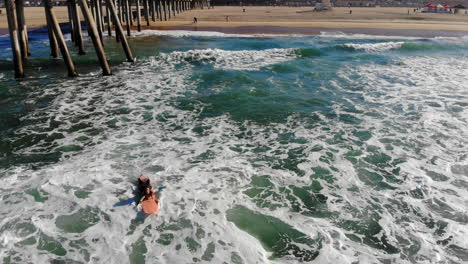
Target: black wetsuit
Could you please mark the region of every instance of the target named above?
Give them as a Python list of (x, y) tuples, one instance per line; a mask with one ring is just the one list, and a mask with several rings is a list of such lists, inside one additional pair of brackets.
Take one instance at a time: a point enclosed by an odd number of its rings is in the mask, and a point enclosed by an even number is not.
[(149, 178), (147, 181), (141, 181), (138, 177), (138, 189), (142, 194), (146, 188), (147, 187), (151, 187)]
[(138, 189), (138, 193), (136, 195), (135, 200), (137, 205), (139, 204), (144, 196), (144, 192), (147, 187), (151, 187), (149, 178), (147, 181), (141, 181), (139, 177), (138, 179), (137, 187)]

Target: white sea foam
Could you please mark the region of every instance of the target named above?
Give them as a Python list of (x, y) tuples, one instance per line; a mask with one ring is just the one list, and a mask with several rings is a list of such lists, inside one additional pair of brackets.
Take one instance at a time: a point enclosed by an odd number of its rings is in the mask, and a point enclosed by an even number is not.
[[(256, 239), (239, 230), (225, 219), (224, 213), (243, 196), (236, 189), (247, 184), (250, 178), (242, 174), (250, 169), (245, 160), (239, 159), (226, 147), (215, 142), (227, 136), (227, 146), (237, 144), (234, 134), (239, 133), (238, 129), (227, 121), (226, 116), (196, 122), (194, 113), (177, 109), (169, 103), (189, 87), (190, 66), (181, 67), (163, 60), (153, 59), (139, 65), (140, 72), (123, 68), (105, 81), (88, 83), (87, 76), (80, 77), (81, 85), (68, 80), (58, 87), (50, 86), (42, 92), (51, 93), (57, 88), (61, 93), (46, 113), (52, 115), (55, 120), (66, 122), (60, 127), (67, 130), (72, 126), (71, 117), (99, 113), (96, 117), (90, 116), (83, 121), (91, 123), (93, 127), (106, 129), (105, 133), (95, 136), (93, 140), (98, 145), (33, 173), (8, 171), (2, 178), (3, 188), (14, 189), (16, 176), (28, 173), (29, 178), (20, 188), (33, 188), (45, 193), (48, 198), (44, 203), (35, 203), (30, 195), (21, 193), (24, 197), (13, 204), (2, 206), (2, 213), (14, 210), (2, 219), (2, 225), (31, 217), (36, 237), (46, 236), (57, 241), (65, 239), (61, 246), (68, 252), (66, 258), (84, 262), (94, 262), (129, 263), (129, 256), (138, 240), (144, 242), (148, 250), (146, 258), (159, 263), (185, 262), (195, 256), (201, 257), (210, 243), (215, 245), (212, 262), (228, 261), (234, 253), (246, 261), (254, 259), (265, 264), (269, 255)], [(116, 202), (132, 197), (133, 180), (142, 172), (150, 175), (155, 185), (165, 184), (167, 188), (162, 196), (162, 208), (159, 214), (138, 225), (132, 224), (137, 212), (130, 206), (112, 208)], [(69, 215), (85, 208), (97, 208), (100, 221), (79, 234), (64, 232), (54, 223), (59, 215)], [(42, 242), (36, 241), (32, 246), (32, 250), (21, 253), (21, 257), (37, 263), (47, 262), (53, 257), (45, 257), (45, 249), (37, 249)], [(193, 162), (199, 155), (211, 150), (218, 156), (211, 162), (193, 167)], [(81, 131), (67, 133), (67, 138), (56, 140), (61, 145), (77, 144), (76, 138), (87, 135)], [(106, 114), (121, 108), (131, 109), (132, 119)], [(177, 225), (177, 221), (186, 221), (177, 229), (159, 231), (153, 228), (164, 223)], [(161, 245), (158, 241), (167, 232), (175, 235), (170, 246)], [(196, 126), (211, 127), (206, 135), (201, 137), (190, 131)], [(194, 248), (187, 248), (187, 238), (196, 238)], [(99, 89), (107, 82), (116, 83), (115, 88)], [(16, 256), (9, 248), (1, 248), (0, 253)], [(86, 198), (78, 198), (77, 191), (88, 191)], [(170, 122), (163, 123), (151, 121), (157, 118), (167, 118)], [(80, 238), (79, 250), (72, 243)], [(110, 121), (117, 128), (107, 130)], [(180, 250), (173, 249), (176, 244), (184, 245)], [(88, 110), (88, 104), (94, 105), (97, 109)], [(179, 125), (184, 129), (174, 129), (173, 125)], [(154, 171), (154, 167), (162, 167), (162, 171)], [(189, 141), (174, 140), (181, 138)]]
[[(43, 108), (40, 116), (24, 116), (22, 122), (31, 124), (15, 132), (34, 133), (47, 130), (52, 119), (60, 123), (50, 133), (62, 133), (67, 137), (54, 139), (54, 148), (75, 144), (86, 149), (63, 157), (60, 161), (34, 169), (20, 166), (0, 171), (2, 197), (0, 226), (9, 230), (0, 234), (0, 243), (8, 243), (8, 247), (0, 247), (0, 256), (19, 257), (23, 262), (46, 263), (54, 260), (88, 262), (131, 263), (130, 256), (138, 244), (147, 247), (146, 260), (158, 263), (205, 262), (217, 263), (232, 262), (238, 256), (245, 263), (299, 263), (297, 259), (285, 258), (273, 260), (258, 239), (241, 230), (226, 219), (226, 211), (239, 204), (265, 215), (271, 215), (313, 238), (322, 237), (322, 247), (316, 263), (377, 263), (383, 261), (403, 263), (428, 262), (439, 259), (462, 263), (461, 254), (453, 254), (437, 241), (453, 235), (452, 243), (467, 249), (467, 230), (463, 218), (468, 192), (459, 183), (467, 180), (462, 166), (466, 166), (467, 112), (461, 105), (466, 104), (466, 59), (460, 58), (413, 57), (388, 65), (348, 66), (338, 72), (339, 77), (328, 87), (320, 87), (321, 91), (350, 95), (347, 101), (359, 111), (350, 114), (339, 102), (331, 101), (333, 118), (319, 112), (320, 121), (311, 126), (296, 115), (290, 115), (285, 123), (266, 125), (233, 121), (226, 112), (214, 117), (199, 117), (206, 107), (203, 103), (185, 106), (183, 97), (197, 93), (196, 82), (191, 80), (195, 66), (184, 61), (198, 61), (222, 69), (256, 69), (295, 58), (293, 49), (280, 49), (257, 51), (229, 51), (216, 49), (165, 53), (145, 61), (120, 66), (111, 77), (100, 78), (90, 75), (49, 85), (38, 91), (31, 91), (30, 98), (39, 95), (56, 96), (51, 105)], [(132, 197), (133, 182), (140, 173), (149, 174), (155, 185), (165, 185), (160, 213), (142, 223), (134, 221), (137, 212), (132, 206), (114, 207), (115, 203)], [(386, 234), (390, 243), (399, 246), (402, 254), (391, 254), (348, 238), (354, 232), (337, 224), (355, 220), (359, 229), (376, 218), (377, 211), (382, 230), (376, 237)], [(380, 175), (394, 175), (389, 170), (400, 170), (400, 182), (390, 184), (396, 189), (379, 189), (362, 181), (358, 170), (367, 166), (364, 158), (373, 155), (370, 148), (393, 158), (389, 163), (401, 158), (403, 163), (395, 165), (382, 164), (365, 168)], [(307, 200), (293, 204), (287, 197), (299, 197), (290, 186), (302, 187), (318, 182), (323, 187), (320, 193), (327, 197), (323, 205), (332, 217), (312, 216), (291, 210), (294, 206), (304, 208)], [(81, 233), (66, 233), (55, 224), (58, 216), (72, 214), (89, 207), (96, 209), (99, 221)], [(266, 191), (261, 202), (279, 205), (276, 209), (260, 206), (243, 192), (251, 188), (252, 176), (267, 175), (273, 186), (269, 197)], [(298, 168), (304, 171), (303, 177), (291, 170), (278, 167), (279, 162), (302, 146), (304, 150)], [(53, 239), (67, 251), (67, 256), (58, 256), (46, 251), (44, 244)], [(358, 148), (352, 141), (356, 130), (368, 130), (372, 135)], [(446, 234), (439, 236), (429, 226), (431, 220), (447, 222)], [(327, 168), (333, 180), (314, 177), (313, 168)], [(361, 124), (347, 124), (336, 119), (346, 114), (361, 119)], [(289, 134), (307, 143), (281, 142), (281, 135)], [(23, 191), (34, 189), (48, 199), (41, 202)], [(39, 144), (17, 152), (40, 153), (45, 150)], [(449, 179), (443, 181), (427, 180), (433, 176), (428, 171), (444, 175)], [(10, 242), (22, 241), (29, 237), (35, 237), (36, 241), (24, 246)], [(407, 192), (420, 190), (426, 193), (424, 198), (411, 197)], [(20, 228), (19, 223), (31, 223), (34, 229), (29, 233)], [(210, 260), (201, 259), (212, 244), (214, 251)], [(354, 165), (347, 154), (360, 149)], [(162, 242), (169, 234), (174, 237), (167, 245)], [(89, 126), (82, 129), (72, 129), (78, 125)], [(259, 155), (258, 146), (267, 149)], [(350, 85), (361, 89), (348, 90)], [(391, 139), (395, 144), (384, 143)]]
[(438, 42), (451, 44), (460, 45), (464, 45), (468, 44), (468, 36), (463, 36), (459, 37), (437, 37), (433, 38), (433, 40)]
[[(355, 68), (348, 68), (340, 73), (344, 76), (360, 75), (358, 79), (349, 78), (346, 80), (360, 85), (365, 84), (361, 93), (365, 101), (375, 104), (378, 115), (363, 116), (367, 128), (379, 136), (370, 138), (367, 144), (377, 146), (390, 156), (402, 158), (406, 161), (398, 166), (407, 179), (399, 188), (407, 191), (422, 190), (426, 193), (427, 199), (418, 200), (407, 196), (385, 198), (393, 204), (408, 203), (423, 215), (437, 214), (437, 218), (442, 219), (457, 232), (451, 233), (451, 243), (457, 244), (464, 248), (468, 246), (464, 238), (468, 233), (464, 227), (468, 221), (467, 210), (459, 206), (465, 204), (468, 193), (459, 183), (467, 183), (465, 179), (451, 172), (450, 168), (457, 164), (468, 164), (466, 158), (454, 158), (464, 156), (468, 126), (468, 113), (465, 106), (468, 96), (464, 83), (468, 80), (464, 71), (468, 65), (464, 58), (428, 57), (405, 57), (402, 61), (389, 65), (368, 65)], [(455, 256), (445, 251), (438, 241), (448, 237), (444, 236), (438, 238), (431, 234), (422, 235), (429, 230), (422, 222), (413, 222), (408, 228), (394, 223), (402, 221), (407, 215), (397, 210), (393, 210), (387, 214), (383, 214), (386, 227), (399, 236), (416, 230), (419, 235), (410, 238), (421, 245), (421, 253), (430, 258), (451, 258), (457, 262), (465, 258), (462, 252)], [(389, 150), (385, 142), (389, 140), (400, 143), (394, 144)]]
[(234, 51), (215, 49), (192, 50), (180, 52), (179, 51), (168, 53), (164, 53), (160, 55), (160, 59), (169, 62), (187, 62), (185, 61), (193, 62), (197, 61), (206, 64), (212, 64), (216, 69), (237, 70), (258, 70), (259, 68), (295, 59), (298, 56), (293, 52), (297, 49), (279, 49), (257, 50), (246, 50)]
[(396, 40), (394, 39), (401, 40), (412, 40), (425, 39), (421, 37), (402, 36), (380, 35), (361, 34), (357, 34), (338, 32), (320, 32), (319, 36), (324, 38), (343, 39), (353, 39), (358, 40), (356, 39), (373, 40)]
[(132, 36), (138, 37), (143, 36), (159, 36), (182, 37), (212, 37), (235, 38), (260, 38), (281, 37), (301, 37), (304, 35), (292, 34), (243, 34), (225, 33), (214, 31), (202, 31), (180, 30), (143, 30), (141, 31), (132, 33)]
[(358, 50), (364, 50), (368, 52), (379, 52), (394, 49), (400, 48), (404, 43), (405, 42), (384, 42), (380, 43), (360, 43), (362, 44), (356, 43), (350, 43), (342, 44), (346, 47), (352, 48)]

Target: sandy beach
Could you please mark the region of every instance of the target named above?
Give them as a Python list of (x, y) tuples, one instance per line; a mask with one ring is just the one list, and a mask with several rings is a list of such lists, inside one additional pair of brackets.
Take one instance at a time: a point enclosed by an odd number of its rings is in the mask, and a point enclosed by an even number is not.
[[(365, 28), (400, 29), (444, 30), (468, 31), (468, 15), (460, 14), (438, 14), (414, 13), (413, 9), (403, 8), (335, 8), (331, 11), (311, 12), (312, 8), (306, 7), (299, 8), (279, 7), (246, 7), (246, 12), (244, 13), (242, 7), (216, 7), (215, 9), (205, 10), (195, 10), (174, 18), (170, 21), (164, 23), (164, 25), (171, 26), (192, 25), (186, 21), (192, 22), (193, 17), (197, 17), (198, 21), (197, 26), (237, 27), (242, 26), (272, 26), (295, 27), (340, 28)], [(352, 14), (349, 14), (349, 10), (352, 10)], [(227, 15), (229, 21), (225, 20)], [(407, 14), (409, 9), (410, 15)]]
[[(458, 14), (432, 14), (416, 12), (408, 8), (386, 8), (382, 7), (372, 8), (334, 8), (330, 11), (313, 12), (311, 7), (245, 7), (245, 13), (242, 7), (216, 7), (212, 9), (199, 9), (181, 13), (167, 21), (157, 21), (151, 23), (151, 28), (168, 29), (172, 28), (189, 27), (193, 30), (200, 28), (221, 27), (225, 28), (273, 26), (303, 28), (352, 28), (387, 29), (455, 31), (468, 31), (468, 15), (465, 15), (463, 10)], [(37, 28), (45, 25), (44, 9), (40, 7), (27, 7), (26, 12), (26, 22), (29, 28)], [(66, 7), (55, 7), (54, 10), (60, 22), (68, 22)], [(0, 29), (8, 29), (4, 8), (0, 17)], [(199, 20), (197, 24), (192, 23), (194, 16)]]

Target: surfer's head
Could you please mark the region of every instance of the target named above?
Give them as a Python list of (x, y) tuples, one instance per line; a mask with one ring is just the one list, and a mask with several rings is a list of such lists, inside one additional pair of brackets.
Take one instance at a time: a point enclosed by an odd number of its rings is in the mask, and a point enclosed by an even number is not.
[(147, 186), (144, 190), (145, 197), (146, 196), (148, 196), (152, 194), (152, 190), (151, 186)]
[(138, 179), (138, 180), (140, 183), (141, 184), (149, 184), (149, 178), (145, 176), (141, 175)]

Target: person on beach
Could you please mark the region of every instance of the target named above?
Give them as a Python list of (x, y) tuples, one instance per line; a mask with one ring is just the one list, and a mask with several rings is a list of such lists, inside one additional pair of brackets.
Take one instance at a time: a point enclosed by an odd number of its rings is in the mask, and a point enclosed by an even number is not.
[(229, 16), (226, 16), (226, 22), (229, 22)]
[(197, 18), (195, 16), (193, 19), (193, 24), (197, 24)]

